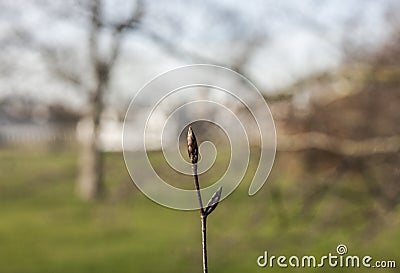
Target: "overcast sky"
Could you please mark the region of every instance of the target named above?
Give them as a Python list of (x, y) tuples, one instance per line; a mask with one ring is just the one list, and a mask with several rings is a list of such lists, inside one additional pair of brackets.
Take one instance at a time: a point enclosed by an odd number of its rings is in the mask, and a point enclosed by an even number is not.
[[(174, 43), (177, 47), (203, 56), (218, 63), (225, 63), (230, 66), (253, 40), (257, 40), (257, 46), (253, 48), (244, 70), (262, 92), (270, 92), (289, 85), (299, 78), (321, 71), (337, 67), (343, 60), (343, 42), (347, 39), (361, 51), (371, 50), (386, 38), (390, 29), (385, 20), (386, 11), (397, 1), (393, 0), (369, 1), (365, 0), (329, 1), (306, 0), (302, 1), (267, 1), (263, 0), (241, 1), (228, 0), (210, 1), (177, 0), (163, 1), (147, 1), (144, 23), (145, 27), (157, 32)], [(83, 90), (64, 83), (47, 72), (48, 68), (41, 60), (41, 55), (35, 51), (31, 45), (15, 43), (16, 37), (15, 30), (22, 29), (31, 34), (34, 39), (50, 47), (73, 49), (65, 61), (71, 63), (71, 69), (86, 72), (86, 33), (84, 15), (74, 6), (75, 0), (34, 1), (14, 0), (0, 2), (0, 45), (2, 49), (0, 77), (0, 97), (12, 93), (26, 94), (44, 101), (68, 102), (74, 105), (83, 105), (85, 95)], [(180, 65), (193, 63), (197, 60), (172, 56), (159, 45), (137, 33), (126, 36), (123, 46), (123, 51), (118, 61), (111, 86), (110, 101), (117, 102), (121, 99), (131, 98), (141, 86), (156, 75)], [(109, 0), (106, 6), (106, 17), (111, 21), (126, 17), (134, 4), (128, 1)], [(104, 49), (107, 50), (109, 36), (104, 34)]]

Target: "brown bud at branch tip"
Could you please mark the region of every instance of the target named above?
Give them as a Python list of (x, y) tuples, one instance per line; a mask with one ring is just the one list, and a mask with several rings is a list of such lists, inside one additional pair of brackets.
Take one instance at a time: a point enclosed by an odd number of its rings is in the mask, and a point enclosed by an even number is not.
[(198, 148), (196, 138), (194, 133), (191, 127), (189, 126), (187, 137), (188, 154), (190, 158), (192, 164), (196, 164), (198, 161)]

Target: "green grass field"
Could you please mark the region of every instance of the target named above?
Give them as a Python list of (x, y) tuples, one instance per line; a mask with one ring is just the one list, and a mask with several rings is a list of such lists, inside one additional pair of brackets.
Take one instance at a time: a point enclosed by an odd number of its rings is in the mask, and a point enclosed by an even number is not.
[[(107, 193), (102, 201), (87, 204), (79, 200), (74, 192), (77, 173), (77, 149), (61, 150), (31, 149), (16, 148), (0, 150), (0, 272), (4, 273), (115, 272), (201, 272), (200, 220), (198, 212), (185, 212), (164, 208), (149, 200), (135, 188), (126, 171), (122, 155), (118, 153), (105, 154), (105, 166)], [(382, 212), (377, 216), (369, 212), (378, 204), (363, 192), (361, 178), (344, 175), (342, 183), (332, 187), (323, 199), (309, 207), (305, 206), (304, 195), (310, 188), (310, 181), (300, 178), (297, 161), (289, 155), (278, 155), (272, 174), (263, 189), (253, 197), (247, 197), (250, 175), (228, 199), (224, 200), (210, 217), (208, 223), (209, 272), (360, 272), (360, 269), (335, 268), (283, 268), (258, 267), (255, 259), (266, 250), (272, 255), (314, 255), (318, 257), (330, 253), (336, 253), (336, 246), (340, 243), (346, 244), (351, 255), (370, 255), (375, 259), (397, 260), (397, 269), (362, 269), (361, 272), (398, 272), (400, 265), (400, 211)], [(358, 196), (354, 200), (341, 198), (344, 191)], [(191, 178), (182, 176), (182, 180), (192, 184)], [(160, 153), (153, 153), (152, 158), (160, 157)]]

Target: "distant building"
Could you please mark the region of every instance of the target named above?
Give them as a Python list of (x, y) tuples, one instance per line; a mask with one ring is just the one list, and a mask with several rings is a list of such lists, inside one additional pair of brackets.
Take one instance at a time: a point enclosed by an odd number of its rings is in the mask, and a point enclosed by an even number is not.
[(50, 144), (58, 145), (75, 142), (75, 124), (79, 118), (79, 114), (59, 105), (47, 105), (24, 98), (16, 96), (3, 98), (0, 102), (0, 146), (14, 146), (27, 145)]

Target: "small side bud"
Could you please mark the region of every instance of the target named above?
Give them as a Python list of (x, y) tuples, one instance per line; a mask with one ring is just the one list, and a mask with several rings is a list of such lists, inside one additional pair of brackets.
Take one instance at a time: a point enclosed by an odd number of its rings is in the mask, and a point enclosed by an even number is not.
[(188, 154), (192, 164), (196, 164), (198, 161), (198, 148), (196, 138), (194, 133), (191, 127), (189, 126), (187, 137)]
[(219, 203), (221, 197), (222, 191), (222, 187), (220, 187), (213, 195), (209, 201), (205, 210), (205, 213), (207, 216), (213, 212)]

